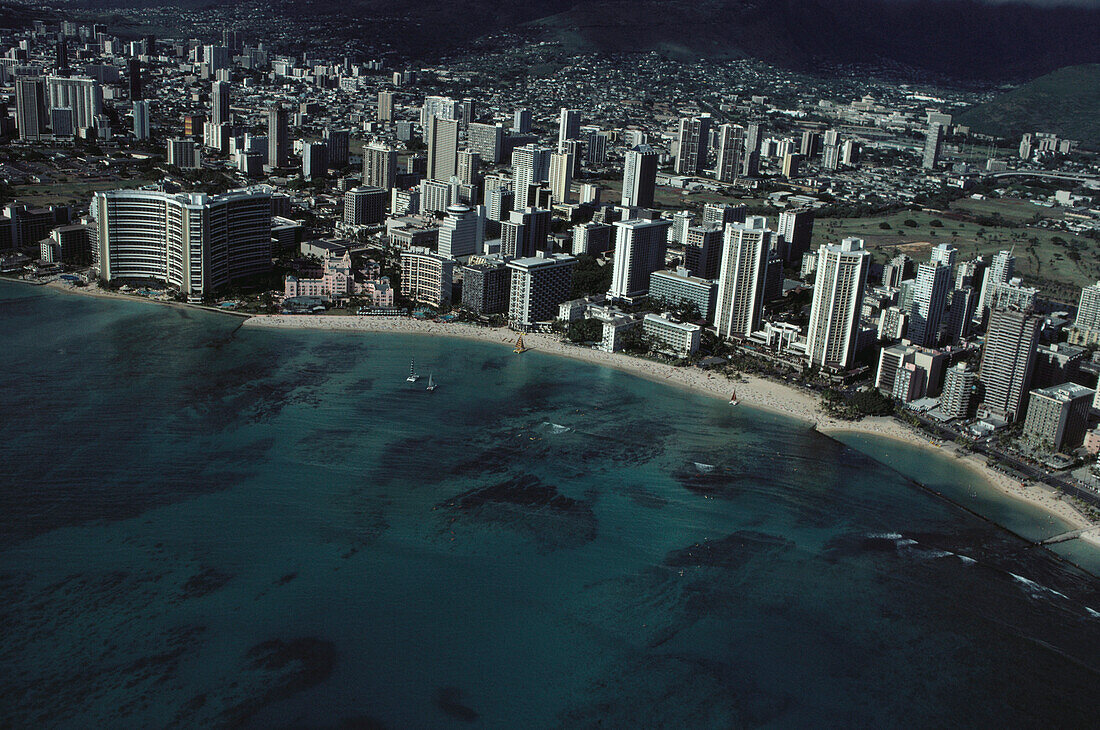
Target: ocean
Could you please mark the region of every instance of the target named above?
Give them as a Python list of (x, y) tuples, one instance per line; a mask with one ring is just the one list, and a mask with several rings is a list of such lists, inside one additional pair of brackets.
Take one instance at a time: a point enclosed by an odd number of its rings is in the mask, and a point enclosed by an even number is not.
[[(865, 436), (825, 437), (800, 422), (569, 359), (454, 338), (242, 328), (237, 318), (194, 310), (67, 295), (43, 288), (0, 282), (4, 369), (0, 415), (0, 726), (18, 728), (286, 727), (301, 728), (1084, 727), (1093, 725), (1100, 688), (1100, 585), (1096, 553), (1073, 543), (1058, 548), (1082, 568), (1030, 542), (1067, 529), (1044, 513), (999, 496), (949, 456)], [(411, 359), (423, 379), (406, 383)]]

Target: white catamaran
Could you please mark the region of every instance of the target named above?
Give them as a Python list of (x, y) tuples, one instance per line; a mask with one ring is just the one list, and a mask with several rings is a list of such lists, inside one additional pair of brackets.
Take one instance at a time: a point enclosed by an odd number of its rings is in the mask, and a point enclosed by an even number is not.
[(413, 383), (417, 382), (420, 376), (415, 372), (415, 364), (413, 360), (410, 360), (410, 371), (409, 375), (406, 379), (406, 382)]

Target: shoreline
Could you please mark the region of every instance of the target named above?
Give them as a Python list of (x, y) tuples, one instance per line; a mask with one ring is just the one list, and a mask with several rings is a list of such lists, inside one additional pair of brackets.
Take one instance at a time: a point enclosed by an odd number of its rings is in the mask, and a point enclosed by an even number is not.
[[(926, 437), (891, 417), (866, 417), (860, 421), (842, 421), (827, 415), (821, 407), (818, 394), (748, 374), (734, 382), (722, 374), (691, 367), (679, 367), (618, 353), (611, 353), (566, 343), (551, 335), (531, 333), (523, 337), (532, 350), (606, 367), (713, 397), (725, 399), (738, 387), (738, 402), (800, 421), (829, 438), (841, 433), (855, 433), (898, 441), (924, 449), (943, 448), (945, 453), (955, 454), (955, 444), (935, 445)], [(374, 317), (346, 315), (254, 315), (206, 306), (172, 301), (163, 301), (100, 289), (96, 286), (78, 287), (61, 280), (40, 283), (8, 279), (33, 286), (46, 286), (55, 291), (120, 301), (133, 301), (232, 316), (241, 320), (241, 326), (271, 329), (295, 329), (446, 336), (512, 347), (517, 334), (506, 327), (492, 328), (462, 323), (445, 323), (401, 317)], [(997, 493), (1039, 509), (1065, 522), (1072, 529), (1097, 528), (1077, 538), (1100, 550), (1100, 522), (1093, 522), (1052, 489), (1038, 485), (1027, 485), (992, 467), (976, 455), (970, 454), (958, 460), (964, 467)]]
[[(816, 395), (797, 388), (750, 375), (742, 375), (743, 380), (733, 381), (723, 375), (694, 368), (683, 368), (618, 353), (608, 353), (590, 348), (565, 344), (552, 335), (532, 333), (524, 335), (525, 343), (533, 350), (611, 368), (651, 380), (684, 388), (724, 400), (736, 388), (739, 402), (801, 421), (826, 436), (844, 433), (856, 433), (894, 440), (925, 449), (939, 448), (928, 439), (891, 417), (868, 417), (856, 422), (838, 420), (825, 414)], [(508, 346), (514, 345), (516, 333), (505, 327), (490, 328), (460, 323), (441, 323), (403, 318), (381, 318), (334, 315), (257, 315), (245, 320), (242, 326), (273, 329), (298, 329), (449, 336)], [(961, 465), (1000, 494), (1042, 510), (1067, 524), (1071, 530), (1100, 526), (1089, 519), (1051, 489), (1035, 485), (1023, 485), (1009, 475), (992, 468), (975, 454), (959, 458)], [(1078, 538), (1100, 549), (1100, 534), (1090, 534)], [(954, 455), (956, 448), (953, 444), (944, 444), (942, 453)]]

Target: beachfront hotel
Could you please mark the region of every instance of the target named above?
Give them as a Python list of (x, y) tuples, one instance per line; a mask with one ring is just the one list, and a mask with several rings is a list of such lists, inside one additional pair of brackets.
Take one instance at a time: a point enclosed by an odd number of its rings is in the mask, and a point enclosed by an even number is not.
[(364, 276), (362, 281), (357, 280), (349, 251), (345, 251), (342, 256), (325, 255), (322, 265), (322, 271), (320, 277), (301, 277), (289, 274), (284, 281), (284, 297), (289, 298), (304, 296), (310, 296), (341, 300), (353, 297), (362, 297), (370, 302), (371, 307), (392, 307), (394, 292), (390, 285), (388, 277)]
[(847, 238), (838, 245), (828, 245), (818, 248), (817, 269), (808, 330), (807, 355), (810, 363), (825, 368), (848, 368), (854, 360), (858, 343), (861, 306), (870, 264), (870, 253), (864, 249), (863, 239)]
[(558, 310), (558, 305), (567, 300), (571, 289), (573, 269), (577, 259), (565, 254), (555, 254), (515, 259), (506, 264), (511, 271), (508, 319), (513, 327), (526, 328), (536, 323), (553, 319)]
[(979, 380), (984, 385), (984, 399), (978, 416), (999, 418), (1009, 423), (1022, 415), (1036, 360), (1036, 351), (1043, 319), (1028, 310), (994, 310), (991, 314), (982, 354)]
[(747, 337), (759, 328), (763, 311), (764, 291), (768, 253), (774, 239), (774, 232), (766, 227), (766, 219), (761, 216), (749, 216), (744, 223), (726, 224), (718, 282), (715, 322), (719, 336), (724, 338)]
[(453, 274), (455, 262), (425, 248), (415, 247), (400, 253), (401, 273), (400, 287), (402, 295), (417, 302), (429, 304), (438, 307), (451, 303)]
[(203, 297), (234, 281), (271, 271), (271, 195), (266, 192), (240, 190), (218, 195), (140, 190), (96, 192), (91, 207), (94, 226), (93, 265), (100, 278), (106, 281), (125, 279), (152, 279), (176, 287), (191, 301), (201, 301)]

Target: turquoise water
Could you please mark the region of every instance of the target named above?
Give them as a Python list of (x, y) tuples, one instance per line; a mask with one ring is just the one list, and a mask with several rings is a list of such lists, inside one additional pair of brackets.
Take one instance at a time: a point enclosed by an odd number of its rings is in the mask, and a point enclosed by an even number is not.
[[(847, 446), (789, 420), (570, 360), (451, 338), (239, 329), (240, 319), (197, 311), (85, 298), (0, 283), (6, 373), (0, 384), (5, 451), (0, 483), (0, 727), (619, 727), (1088, 726), (1100, 686), (1100, 586), (1095, 578), (989, 522), (936, 497), (906, 477), (916, 476), (1030, 538), (1059, 531), (1038, 513), (997, 501), (947, 457), (856, 437)], [(441, 384), (433, 394), (404, 381), (412, 357)]]

